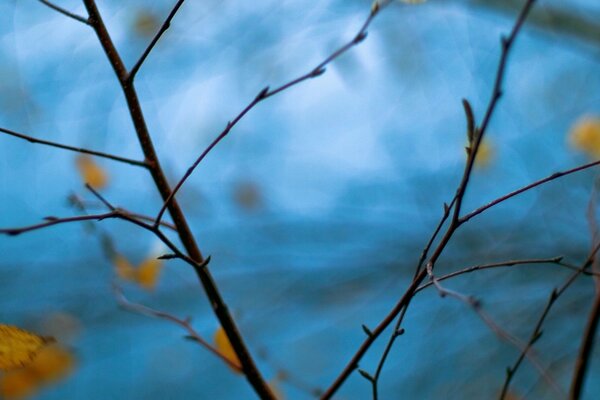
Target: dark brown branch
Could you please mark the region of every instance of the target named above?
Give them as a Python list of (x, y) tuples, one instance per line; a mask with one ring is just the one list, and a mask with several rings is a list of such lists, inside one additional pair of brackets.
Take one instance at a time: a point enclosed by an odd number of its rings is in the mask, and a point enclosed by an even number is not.
[(66, 16), (83, 23), (87, 25), (91, 25), (88, 19), (86, 18), (71, 12), (54, 4), (49, 1), (45, 0), (39, 0), (41, 3), (58, 12)]
[(124, 294), (122, 288), (115, 282), (113, 282), (113, 291), (119, 305), (124, 309), (131, 312), (156, 318), (166, 320), (182, 327), (188, 332), (189, 337), (225, 362), (233, 369), (241, 373), (242, 373), (241, 366), (223, 354), (200, 336), (190, 323), (189, 319), (181, 319), (169, 313), (151, 308), (141, 304), (131, 302)]
[(133, 66), (128, 75), (128, 81), (133, 82), (138, 71), (144, 62), (166, 30), (170, 27), (170, 23), (184, 2), (186, 0), (178, 0), (166, 19), (158, 31), (153, 38), (150, 43), (134, 66)]
[(145, 162), (122, 157), (115, 155), (72, 146), (62, 144), (45, 140), (39, 139), (4, 128), (0, 128), (0, 132), (4, 133), (11, 136), (26, 140), (31, 143), (40, 144), (48, 146), (81, 153), (97, 156), (128, 164), (147, 168), (147, 164)]
[(161, 220), (164, 213), (175, 196), (182, 186), (198, 166), (217, 144), (223, 140), (244, 116), (258, 104), (263, 101), (304, 81), (318, 77), (325, 73), (325, 67), (333, 61), (353, 47), (362, 42), (367, 37), (367, 30), (372, 21), (382, 7), (372, 8), (372, 10), (360, 29), (353, 39), (335, 51), (319, 64), (308, 72), (272, 90), (268, 86), (261, 90), (251, 102), (232, 120), (228, 122), (223, 130), (205, 149), (189, 168), (175, 186), (172, 192), (159, 211), (156, 218), (157, 223)]
[[(508, 38), (502, 38), (502, 50), (496, 76), (493, 92), (483, 121), (478, 129), (478, 133), (470, 149), (462, 179), (456, 192), (453, 214), (449, 226), (429, 259), (428, 263), (433, 267), (443, 252), (456, 231), (463, 222), (460, 218), (461, 204), (467, 188), (472, 171), (476, 155), (487, 126), (499, 100), (501, 87), (505, 72), (506, 64), (512, 44), (517, 36), (535, 0), (528, 0), (525, 4), (514, 25)], [(409, 303), (418, 287), (427, 275), (426, 269), (421, 269), (416, 275), (406, 291), (388, 314), (366, 338), (337, 377), (320, 399), (330, 399), (338, 390), (347, 379), (358, 367), (359, 362), (370, 347), (381, 334), (394, 320), (398, 315)], [(373, 8), (377, 13), (378, 7)]]
[[(172, 192), (154, 148), (134, 85), (128, 78), (129, 75), (121, 58), (115, 47), (98, 10), (94, 0), (83, 0), (89, 15), (89, 20), (118, 79), (127, 103), (128, 109), (141, 147), (153, 179), (178, 231), (178, 235), (190, 258), (195, 264), (194, 268), (213, 310), (229, 340), (242, 366), (245, 377), (259, 396), (265, 399), (274, 399), (273, 394), (262, 376), (249, 352), (240, 332), (223, 299), (209, 270), (193, 235), (183, 212), (175, 199), (167, 200), (172, 197)], [(155, 234), (163, 234), (157, 229), (159, 220), (154, 225)]]
[(600, 319), (600, 289), (597, 287), (592, 305), (586, 325), (585, 331), (582, 337), (579, 353), (575, 364), (569, 397), (570, 400), (578, 400), (581, 396), (583, 388), (585, 377), (588, 370)]

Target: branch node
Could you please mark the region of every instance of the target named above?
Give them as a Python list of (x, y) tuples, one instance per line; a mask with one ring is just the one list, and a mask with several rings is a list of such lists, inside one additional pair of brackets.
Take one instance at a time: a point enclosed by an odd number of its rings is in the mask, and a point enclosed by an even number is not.
[(362, 328), (363, 330), (368, 337), (372, 337), (373, 336), (373, 332), (364, 324), (363, 323)]
[(359, 369), (358, 368), (358, 372), (366, 379), (371, 382), (375, 382), (375, 378), (367, 372), (365, 370)]

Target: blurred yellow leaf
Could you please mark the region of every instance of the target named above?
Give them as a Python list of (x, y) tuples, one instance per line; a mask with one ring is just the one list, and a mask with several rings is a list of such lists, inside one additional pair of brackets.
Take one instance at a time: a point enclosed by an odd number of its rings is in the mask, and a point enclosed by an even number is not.
[(124, 280), (131, 281), (135, 280), (136, 271), (134, 266), (122, 255), (118, 254), (113, 258), (113, 262), (115, 269), (115, 271), (118, 277)]
[[(216, 348), (221, 354), (232, 362), (238, 365), (242, 365), (241, 364), (223, 328), (219, 327), (214, 335), (214, 343)], [(234, 371), (239, 372), (238, 369)]]
[(108, 178), (106, 172), (99, 166), (98, 166), (90, 156), (84, 154), (77, 157), (76, 161), (77, 167), (83, 181), (91, 186), (96, 189), (100, 189), (105, 187), (108, 182)]
[(54, 341), (54, 339), (42, 337), (13, 326), (0, 324), (0, 370), (9, 370), (19, 368), (31, 363), (46, 344)]
[(37, 390), (38, 386), (38, 382), (35, 375), (26, 369), (11, 371), (11, 372), (5, 375), (0, 376), (0, 394), (1, 398), (9, 400), (26, 398), (34, 394)]
[(484, 140), (480, 143), (474, 165), (479, 168), (484, 168), (488, 167), (491, 163), (494, 157), (495, 152), (493, 148), (488, 141), (484, 137)]
[(145, 289), (150, 290), (154, 289), (158, 281), (159, 276), (162, 268), (162, 260), (160, 260), (155, 257), (151, 257), (143, 261), (138, 267), (136, 273), (136, 280), (139, 285)]
[(243, 209), (247, 211), (252, 211), (257, 209), (261, 206), (262, 198), (260, 190), (258, 186), (255, 183), (247, 181), (249, 182), (242, 182), (238, 183), (234, 189), (233, 195), (235, 203)]
[(134, 21), (133, 26), (135, 33), (141, 36), (148, 37), (154, 35), (158, 31), (160, 22), (156, 16), (150, 12), (145, 10), (140, 10), (137, 14)]
[(74, 356), (68, 350), (54, 344), (43, 349), (32, 363), (26, 368), (36, 375), (39, 381), (44, 383), (53, 382), (64, 378), (70, 374), (75, 364)]
[(590, 116), (585, 116), (576, 121), (576, 122), (572, 127), (569, 134), (569, 142), (572, 147), (585, 153), (592, 158), (596, 158), (600, 157), (600, 117)]
[(13, 370), (1, 376), (0, 377), (0, 397), (8, 399), (20, 399), (31, 396), (44, 386), (54, 383), (68, 376), (72, 371), (75, 364), (74, 356), (67, 350), (59, 346), (54, 345), (44, 347), (33, 361), (21, 369)]
[(135, 282), (144, 289), (149, 290), (153, 290), (156, 286), (163, 264), (162, 260), (157, 259), (155, 256), (150, 256), (135, 267), (122, 255), (117, 255), (113, 258), (113, 262), (117, 276), (123, 280)]

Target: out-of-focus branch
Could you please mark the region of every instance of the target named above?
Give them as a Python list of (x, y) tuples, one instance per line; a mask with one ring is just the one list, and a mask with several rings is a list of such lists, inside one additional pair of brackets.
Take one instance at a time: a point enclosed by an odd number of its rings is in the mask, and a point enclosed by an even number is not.
[(131, 159), (111, 154), (63, 144), (36, 138), (20, 133), (4, 128), (0, 128), (0, 132), (10, 136), (16, 137), (27, 141), (31, 143), (39, 144), (71, 151), (80, 153), (87, 154), (109, 159), (120, 162), (141, 167), (147, 168), (148, 166), (145, 162)]
[(115, 282), (112, 283), (113, 291), (118, 304), (124, 309), (131, 312), (156, 318), (165, 320), (180, 326), (187, 331), (189, 337), (225, 362), (233, 369), (241, 373), (242, 373), (242, 367), (236, 362), (230, 359), (201, 337), (196, 330), (192, 326), (189, 318), (181, 319), (169, 313), (151, 308), (141, 304), (132, 302), (128, 300), (120, 286)]

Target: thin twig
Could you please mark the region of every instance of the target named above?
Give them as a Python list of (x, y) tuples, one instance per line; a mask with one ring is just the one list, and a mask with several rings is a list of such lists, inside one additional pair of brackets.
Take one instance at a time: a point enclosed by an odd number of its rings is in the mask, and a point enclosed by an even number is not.
[(436, 288), (441, 297), (450, 296), (462, 302), (471, 308), (489, 328), (497, 337), (511, 344), (521, 351), (522, 357), (527, 357), (533, 365), (559, 395), (561, 392), (554, 379), (550, 376), (548, 372), (531, 353), (531, 346), (522, 342), (501, 327), (482, 309), (480, 301), (471, 296), (465, 295), (459, 292), (447, 288), (441, 285), (440, 281), (434, 275), (430, 264), (427, 264), (427, 271), (431, 282)]
[(140, 161), (119, 156), (78, 147), (71, 146), (49, 141), (35, 138), (27, 135), (4, 128), (0, 128), (0, 132), (4, 133), (11, 136), (26, 140), (31, 143), (40, 144), (48, 146), (81, 153), (88, 154), (109, 159), (120, 162), (146, 168), (149, 166), (144, 161)]
[(600, 160), (596, 160), (596, 161), (581, 165), (568, 170), (554, 173), (545, 178), (541, 179), (516, 190), (500, 197), (488, 203), (461, 217), (461, 222), (466, 222), (490, 208), (495, 206), (511, 198), (544, 184), (564, 176), (569, 175), (600, 165)]
[(172, 20), (185, 0), (178, 0), (166, 19), (145, 50), (139, 59), (129, 72), (127, 78), (132, 83), (138, 71), (144, 62), (166, 30), (170, 27), (170, 24)]
[(339, 48), (327, 57), (315, 67), (308, 72), (272, 90), (268, 86), (261, 90), (256, 96), (233, 120), (229, 121), (221, 132), (204, 150), (189, 168), (175, 186), (171, 194), (165, 201), (158, 213), (156, 219), (157, 222), (161, 220), (164, 213), (175, 196), (182, 186), (198, 166), (217, 144), (222, 141), (244, 116), (258, 104), (263, 101), (279, 93), (310, 79), (319, 77), (325, 73), (325, 67), (333, 61), (353, 47), (362, 42), (367, 37), (367, 30), (372, 21), (382, 7), (372, 8), (367, 18), (355, 36), (350, 41)]
[(91, 25), (88, 19), (77, 14), (71, 12), (54, 4), (49, 1), (45, 0), (39, 0), (41, 3), (58, 12), (66, 16), (83, 23), (87, 25)]
[(575, 364), (569, 397), (570, 400), (578, 400), (581, 396), (585, 377), (588, 370), (591, 357), (594, 345), (596, 334), (600, 320), (600, 291), (597, 290), (594, 297), (591, 310), (590, 310), (584, 333), (581, 340), (580, 349)]
[(242, 373), (242, 368), (238, 363), (226, 356), (208, 342), (202, 338), (192, 326), (189, 319), (181, 319), (169, 313), (151, 308), (147, 306), (128, 300), (120, 286), (115, 282), (113, 282), (112, 286), (115, 297), (119, 305), (124, 309), (131, 312), (156, 318), (168, 321), (180, 326), (185, 329), (190, 337), (226, 363), (232, 368), (238, 372)]
[[(186, 218), (177, 201), (173, 198), (168, 204), (167, 208), (177, 229), (178, 235), (188, 255), (187, 257), (195, 263), (194, 269), (212, 308), (232, 346), (242, 366), (245, 377), (258, 396), (267, 399), (274, 399), (274, 395), (256, 365), (226, 304), (210, 272), (206, 266), (207, 259), (204, 258), (192, 233)], [(117, 77), (126, 100), (131, 119), (133, 123), (138, 140), (156, 187), (164, 201), (171, 197), (172, 192), (155, 150), (138, 97), (134, 84), (130, 81), (128, 72), (108, 32), (94, 0), (83, 0), (89, 15), (89, 20), (101, 44), (107, 58)], [(158, 228), (158, 220), (151, 229), (157, 236), (164, 235)]]
[[(474, 161), (486, 129), (500, 97), (500, 90), (504, 75), (509, 52), (535, 0), (528, 0), (525, 4), (514, 25), (508, 38), (503, 38), (501, 54), (493, 91), (484, 119), (478, 130), (478, 134), (471, 146), (462, 179), (456, 191), (454, 209), (451, 221), (446, 231), (427, 262), (433, 267), (458, 228), (464, 222), (460, 219), (461, 203), (466, 191), (473, 168)], [(364, 355), (375, 341), (409, 303), (418, 287), (426, 277), (428, 272), (422, 268), (415, 277), (405, 292), (392, 309), (362, 343), (346, 365), (320, 399), (330, 399), (338, 390), (354, 370), (358, 369), (358, 364)]]
[[(549, 297), (548, 301), (533, 330), (525, 349), (521, 352), (513, 365), (506, 370), (506, 377), (500, 395), (499, 399), (504, 400), (508, 394), (510, 384), (522, 362), (528, 350), (538, 341), (542, 334), (542, 326), (556, 300), (569, 288), (580, 275), (585, 274), (595, 259), (597, 253), (600, 249), (600, 244), (596, 244), (592, 249), (586, 259), (579, 268), (576, 268), (574, 272), (567, 278), (559, 288), (553, 289)], [(559, 265), (569, 265), (560, 261)]]

